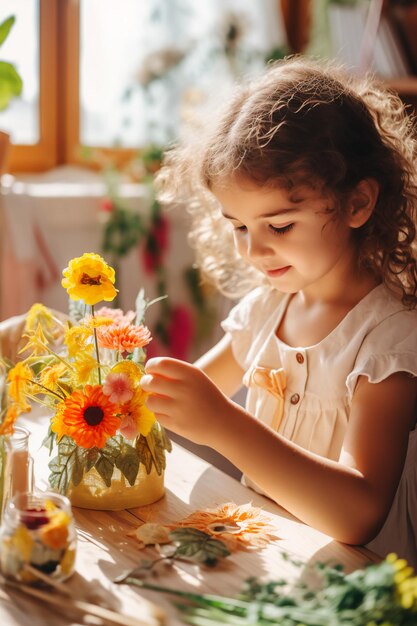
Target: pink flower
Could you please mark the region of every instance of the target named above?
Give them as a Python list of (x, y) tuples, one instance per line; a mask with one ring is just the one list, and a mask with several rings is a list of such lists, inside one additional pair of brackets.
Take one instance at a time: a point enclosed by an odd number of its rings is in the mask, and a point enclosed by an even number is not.
[(108, 307), (102, 307), (98, 310), (94, 312), (97, 317), (105, 317), (110, 318), (114, 320), (114, 322), (118, 322), (131, 323), (135, 317), (135, 312), (130, 310), (125, 313), (119, 308), (115, 309)]
[(134, 393), (131, 380), (127, 374), (119, 373), (111, 373), (107, 375), (103, 388), (103, 393), (109, 397), (110, 401), (116, 404), (121, 404), (130, 401)]
[(133, 414), (128, 414), (122, 418), (118, 431), (127, 439), (132, 440), (139, 434), (138, 423), (136, 418)]
[(97, 332), (98, 342), (101, 347), (116, 350), (120, 352), (133, 352), (134, 349), (142, 347), (148, 344), (152, 339), (151, 334), (148, 328), (142, 325), (137, 326), (120, 322), (116, 322), (111, 325), (106, 327), (98, 327)]
[(109, 198), (106, 197), (101, 200), (99, 207), (99, 210), (105, 213), (110, 213), (113, 211), (114, 207), (113, 201)]

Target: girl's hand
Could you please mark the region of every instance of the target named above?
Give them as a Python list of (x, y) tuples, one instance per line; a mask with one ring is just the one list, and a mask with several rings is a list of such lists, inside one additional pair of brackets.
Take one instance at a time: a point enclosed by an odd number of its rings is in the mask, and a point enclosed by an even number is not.
[(145, 392), (150, 394), (146, 404), (160, 422), (170, 430), (197, 443), (208, 445), (213, 445), (213, 441), (218, 438), (222, 430), (227, 424), (227, 415), (233, 410), (234, 404), (228, 400), (206, 374), (189, 363), (166, 357), (149, 359), (145, 368), (146, 373), (142, 378), (140, 383)]

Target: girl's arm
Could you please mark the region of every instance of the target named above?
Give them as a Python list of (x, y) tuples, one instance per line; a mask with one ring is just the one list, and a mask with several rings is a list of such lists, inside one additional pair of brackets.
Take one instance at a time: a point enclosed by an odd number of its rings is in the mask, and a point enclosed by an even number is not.
[(152, 394), (148, 400), (148, 406), (167, 428), (198, 443), (213, 447), (246, 474), (273, 499), (303, 521), (340, 541), (356, 544), (365, 543), (375, 536), (388, 514), (401, 474), (406, 454), (409, 432), (414, 426), (417, 391), (417, 380), (404, 373), (398, 373), (377, 384), (372, 384), (363, 378), (359, 379), (353, 400), (348, 429), (339, 461), (333, 461), (312, 453), (289, 441), (273, 431), (223, 395), (219, 388), (201, 371), (189, 364), (166, 358), (150, 359), (146, 367), (148, 373), (141, 381), (143, 388)]
[(237, 392), (242, 385), (242, 378), (244, 374), (244, 370), (239, 366), (234, 357), (231, 346), (231, 335), (225, 334), (223, 338), (210, 350), (196, 361), (195, 366), (204, 371), (211, 380), (226, 396), (231, 397)]

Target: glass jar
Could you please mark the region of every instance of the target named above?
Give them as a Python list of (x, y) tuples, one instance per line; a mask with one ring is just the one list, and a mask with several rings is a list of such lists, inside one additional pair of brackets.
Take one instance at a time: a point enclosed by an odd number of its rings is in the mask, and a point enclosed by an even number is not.
[(34, 485), (33, 460), (29, 453), (29, 432), (26, 428), (16, 426), (12, 435), (4, 435), (0, 437), (0, 520), (9, 499), (13, 498), (17, 493), (29, 492), (33, 491)]
[(67, 497), (51, 492), (25, 493), (16, 494), (7, 504), (0, 529), (0, 570), (5, 577), (24, 582), (34, 582), (39, 579), (32, 570), (38, 570), (42, 573), (56, 580), (61, 581), (69, 577), (74, 571), (76, 548), (76, 533), (70, 503)]

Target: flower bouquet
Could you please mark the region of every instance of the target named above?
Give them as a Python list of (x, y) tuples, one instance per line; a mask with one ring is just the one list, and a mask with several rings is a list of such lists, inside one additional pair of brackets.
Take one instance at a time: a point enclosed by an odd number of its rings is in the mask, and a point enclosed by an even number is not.
[(43, 443), (48, 447), (50, 456), (55, 453), (49, 464), (49, 481), (51, 488), (69, 497), (73, 505), (88, 508), (116, 510), (148, 504), (160, 498), (164, 492), (165, 452), (170, 450), (170, 443), (164, 430), (146, 406), (146, 395), (139, 384), (146, 355), (144, 348), (151, 340), (150, 332), (143, 322), (146, 309), (153, 303), (145, 300), (142, 289), (138, 294), (135, 312), (103, 307), (95, 312), (95, 305), (102, 301), (112, 301), (116, 295), (114, 270), (97, 254), (88, 253), (72, 260), (64, 271), (62, 284), (70, 296), (70, 314), (68, 320), (39, 304), (34, 305), (27, 314), (24, 338), (28, 341), (23, 349), (25, 358), (9, 369), (7, 377), (9, 401), (0, 432), (8, 432), (19, 414), (31, 409), (30, 401), (37, 401), (51, 412), (49, 431)]

